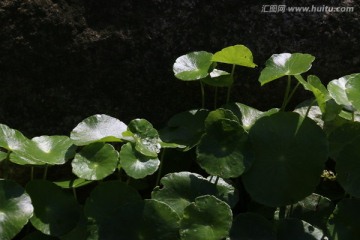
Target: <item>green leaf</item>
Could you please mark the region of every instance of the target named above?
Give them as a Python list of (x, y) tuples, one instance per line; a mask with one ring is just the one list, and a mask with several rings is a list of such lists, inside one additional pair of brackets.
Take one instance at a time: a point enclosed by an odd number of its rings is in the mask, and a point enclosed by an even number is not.
[(312, 91), (317, 101), (318, 105), (320, 108), (322, 113), (325, 113), (326, 109), (326, 103), (330, 98), (330, 96), (325, 86), (323, 85), (318, 77), (314, 75), (309, 75), (307, 79), (308, 84), (306, 88), (307, 90)]
[(181, 216), (185, 208), (199, 196), (208, 195), (213, 195), (218, 198), (228, 203), (231, 207), (235, 206), (238, 200), (238, 194), (235, 188), (230, 184), (221, 179), (219, 179), (216, 185), (212, 182), (216, 179), (213, 177), (212, 181), (208, 179), (203, 178), (201, 175), (193, 173), (187, 172), (180, 172), (178, 173), (172, 173), (168, 174), (161, 179), (162, 188), (158, 187), (155, 188), (152, 193), (152, 198), (166, 203), (173, 209)]
[(345, 147), (350, 144), (356, 139), (360, 136), (360, 123), (358, 122), (348, 122), (338, 127), (333, 131), (331, 133), (329, 136), (329, 154), (332, 159), (337, 160), (339, 153), (342, 152)]
[[(294, 112), (298, 113), (300, 116), (304, 117), (306, 116), (316, 122), (318, 126), (320, 126), (322, 129), (324, 126), (324, 122), (322, 118), (322, 113), (319, 107), (315, 105), (310, 106), (311, 102), (312, 104), (312, 101), (308, 102), (307, 100), (306, 102), (299, 105), (294, 109)], [(309, 106), (310, 107), (310, 109), (308, 113)]]
[(352, 74), (350, 78), (348, 78), (348, 80), (346, 84), (346, 92), (348, 99), (354, 108), (360, 111), (360, 73), (356, 73), (358, 74)]
[(332, 215), (328, 221), (328, 231), (330, 236), (332, 240), (356, 240), (360, 239), (360, 223), (359, 219), (360, 213), (360, 199), (342, 199), (337, 205)]
[(134, 147), (131, 143), (126, 143), (128, 144), (123, 145), (120, 152), (120, 165), (121, 167), (126, 173), (129, 176), (136, 179), (140, 179), (152, 174), (157, 170), (160, 164), (160, 162), (158, 158), (151, 158), (147, 156), (143, 155), (136, 151)]
[(211, 86), (218, 87), (228, 87), (232, 85), (234, 81), (234, 80), (230, 73), (228, 73), (228, 72), (216, 69), (215, 69), (211, 72), (210, 72), (209, 76), (205, 77), (206, 78), (201, 79), (201, 81)]
[(288, 112), (279, 112), (268, 117), (264, 117), (258, 120), (250, 130), (249, 135), (251, 145), (252, 159), (252, 167), (243, 176), (243, 180), (245, 187), (253, 199), (258, 202), (268, 206), (277, 207), (291, 204), (303, 199), (314, 191), (318, 183), (328, 155), (328, 143), (325, 135), (321, 128), (314, 122), (307, 118), (302, 118), (299, 114)]
[(0, 150), (0, 164), (1, 162), (1, 161), (5, 160), (8, 156), (8, 153), (4, 152)]
[(237, 122), (239, 122), (239, 119), (235, 116), (233, 112), (227, 109), (220, 108), (210, 112), (205, 120), (205, 127), (206, 129), (211, 127), (212, 124), (217, 122), (217, 121), (225, 119), (230, 120)]
[(52, 165), (62, 165), (70, 159), (74, 157), (76, 147), (70, 138), (66, 136), (42, 136), (40, 137), (36, 137), (31, 140), (25, 140), (21, 149), (14, 150), (10, 157), (11, 161), (17, 164), (24, 165), (28, 164), (35, 165), (41, 165), (45, 164)]
[(33, 213), (33, 206), (31, 200), (29, 196), (21, 186), (14, 182), (8, 180), (0, 179), (0, 235), (2, 240), (10, 240), (17, 235), (26, 224), (31, 217)]
[(346, 85), (350, 78), (356, 77), (352, 74), (353, 75), (348, 75), (340, 78), (338, 79), (333, 80), (329, 82), (327, 88), (331, 97), (335, 100), (337, 104), (342, 105), (349, 108), (350, 106), (351, 108), (351, 103), (348, 98), (346, 91)]
[(30, 220), (33, 226), (38, 230), (45, 234), (53, 236), (60, 236), (65, 234), (72, 230), (78, 223), (80, 216), (81, 209), (73, 196), (63, 192), (61, 188), (50, 182), (43, 180), (35, 180), (28, 183), (26, 187), (26, 190), (30, 196), (34, 207), (34, 216)]
[(253, 68), (257, 66), (253, 61), (253, 56), (251, 51), (246, 46), (242, 45), (233, 45), (235, 46), (230, 46), (223, 49), (222, 50), (215, 53), (212, 58), (212, 61), (230, 64), (241, 65), (239, 66), (249, 67)]
[(224, 108), (231, 110), (239, 120), (240, 118), (242, 125), (243, 126), (245, 130), (249, 130), (256, 121), (260, 118), (265, 116), (269, 116), (279, 111), (279, 110), (274, 108), (269, 110), (265, 112), (262, 112), (256, 109), (241, 103), (229, 103), (224, 106)]
[(120, 142), (123, 140), (128, 140), (128, 138), (122, 134), (127, 130), (127, 126), (124, 123), (117, 119), (107, 115), (101, 114), (103, 115), (98, 114), (89, 117), (85, 119), (76, 126), (72, 131), (70, 137), (76, 145), (81, 146), (87, 145), (91, 143), (98, 142)]
[(257, 240), (257, 239), (262, 240), (276, 240), (276, 236), (272, 226), (271, 222), (266, 219), (262, 216), (258, 214), (252, 213), (241, 213), (234, 219), (230, 233), (230, 240), (244, 240), (248, 239), (248, 240), (252, 239)]
[(309, 54), (295, 53), (292, 54), (288, 53), (284, 53), (280, 54), (273, 54), (270, 59), (266, 60), (266, 67), (262, 71), (259, 78), (259, 82), (263, 85), (276, 79), (286, 76), (298, 75), (302, 73), (306, 72), (312, 67), (312, 63), (315, 59), (315, 57)]
[(360, 142), (360, 136), (358, 136), (346, 145), (344, 147), (337, 156), (335, 169), (337, 174), (337, 179), (341, 186), (344, 188), (345, 192), (355, 197), (360, 197), (360, 187), (359, 189), (360, 181), (360, 154), (359, 150)]
[(118, 164), (119, 159), (119, 155), (112, 145), (103, 143), (93, 143), (89, 145), (82, 148), (80, 152), (76, 154), (74, 159), (72, 162), (72, 170), (75, 175), (81, 178), (88, 180), (100, 180), (108, 176), (114, 172)]
[(58, 181), (53, 183), (62, 188), (69, 189), (79, 188), (80, 187), (85, 186), (93, 182), (85, 179), (79, 178), (77, 179), (71, 179), (73, 180)]
[(322, 230), (319, 229), (304, 221), (297, 219), (283, 219), (279, 221), (278, 226), (278, 231), (277, 236), (278, 234), (278, 240), (290, 240), (288, 239), (297, 240), (321, 240), (328, 239), (324, 234)]
[(0, 147), (10, 151), (19, 150), (23, 148), (25, 142), (30, 140), (24, 136), (20, 131), (12, 129), (7, 126), (3, 124), (0, 124)]
[(173, 66), (173, 70), (175, 77), (181, 80), (186, 81), (191, 81), (201, 79), (206, 77), (209, 75), (209, 71), (213, 63), (211, 61), (213, 54), (205, 51), (200, 51), (198, 52), (192, 52), (177, 58)]
[(196, 240), (200, 239), (213, 240), (217, 240), (222, 239), (228, 236), (231, 227), (232, 221), (232, 213), (230, 207), (224, 202), (211, 195), (207, 195), (205, 196), (197, 197), (194, 202), (189, 205), (184, 209), (184, 213), (180, 222), (180, 235), (182, 240)]
[(197, 161), (201, 168), (203, 168), (208, 174), (225, 178), (239, 177), (244, 171), (248, 164), (244, 160), (244, 153), (246, 146), (247, 134), (239, 123), (231, 120), (223, 119), (213, 123), (207, 128), (206, 132), (201, 139), (196, 151), (197, 155)]
[(303, 220), (321, 229), (326, 229), (327, 220), (333, 211), (335, 207), (331, 200), (327, 198), (314, 193), (302, 200), (290, 206), (286, 206), (285, 215), (289, 218), (294, 218)]
[(179, 113), (173, 116), (168, 122), (166, 127), (160, 131), (160, 136), (163, 141), (169, 143), (176, 143), (187, 147), (183, 151), (188, 151), (198, 144), (201, 137), (204, 132), (204, 122), (209, 112), (208, 110), (202, 109), (196, 109), (188, 111)]
[(151, 123), (144, 119), (134, 119), (129, 123), (128, 128), (134, 135), (133, 136), (135, 140), (135, 149), (142, 154), (148, 157), (155, 158), (156, 158), (158, 153), (160, 152), (160, 148), (161, 148), (159, 135), (156, 129), (154, 128), (153, 127)]

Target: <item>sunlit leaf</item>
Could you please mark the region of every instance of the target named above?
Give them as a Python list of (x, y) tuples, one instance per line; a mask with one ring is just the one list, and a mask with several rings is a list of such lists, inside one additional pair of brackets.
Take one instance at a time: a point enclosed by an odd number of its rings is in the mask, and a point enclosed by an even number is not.
[(251, 51), (246, 46), (242, 45), (233, 45), (235, 46), (230, 46), (223, 49), (222, 50), (215, 53), (212, 58), (212, 61), (217, 62), (230, 64), (241, 65), (239, 66), (249, 67), (253, 68), (257, 66), (253, 61), (253, 56)]
[(304, 221), (297, 219), (283, 219), (279, 221), (278, 226), (278, 233), (277, 231), (278, 238), (276, 239), (281, 240), (297, 239), (306, 240), (323, 240), (328, 239), (322, 230)]
[(228, 73), (228, 72), (216, 69), (215, 69), (205, 78), (201, 79), (203, 82), (211, 86), (218, 87), (228, 87), (232, 85), (234, 80), (230, 73)]
[(350, 78), (348, 78), (348, 80), (346, 84), (346, 93), (349, 100), (353, 107), (359, 111), (360, 111), (360, 73), (356, 73), (358, 74), (352, 74)]

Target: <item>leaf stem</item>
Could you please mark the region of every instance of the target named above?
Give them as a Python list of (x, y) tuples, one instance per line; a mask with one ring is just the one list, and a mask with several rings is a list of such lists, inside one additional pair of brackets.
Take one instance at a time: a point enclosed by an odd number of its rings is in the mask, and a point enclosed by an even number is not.
[(30, 179), (31, 181), (34, 180), (34, 166), (31, 166), (30, 169)]
[(288, 75), (287, 84), (285, 91), (283, 102), (281, 107), (280, 111), (285, 111), (286, 106), (289, 101), (289, 97), (291, 85), (291, 77), (292, 76)]
[(76, 201), (78, 200), (77, 197), (76, 188), (72, 187), (72, 189), (73, 195)]
[(306, 113), (304, 117), (305, 119), (307, 117), (313, 105), (316, 101), (316, 99), (312, 101), (308, 107)]
[(204, 86), (201, 80), (200, 81), (201, 90), (202, 104), (202, 109), (206, 108), (205, 107), (205, 95)]
[[(227, 94), (226, 103), (229, 103), (230, 99), (232, 85), (231, 84), (228, 88)], [(232, 69), (230, 77), (233, 79), (236, 65), (234, 63), (232, 66)]]
[(159, 185), (162, 171), (164, 159), (165, 151), (166, 150), (165, 147), (161, 153), (160, 158), (160, 163), (157, 176), (155, 187)]
[(300, 85), (300, 82), (297, 82), (296, 86), (295, 86), (288, 97), (287, 101), (285, 103), (285, 108), (287, 105), (290, 101), (297, 89)]
[(48, 169), (48, 165), (46, 164), (43, 175), (43, 180), (46, 180), (47, 176)]
[(214, 100), (214, 109), (218, 108), (217, 107), (217, 103), (218, 93), (218, 87), (215, 87)]

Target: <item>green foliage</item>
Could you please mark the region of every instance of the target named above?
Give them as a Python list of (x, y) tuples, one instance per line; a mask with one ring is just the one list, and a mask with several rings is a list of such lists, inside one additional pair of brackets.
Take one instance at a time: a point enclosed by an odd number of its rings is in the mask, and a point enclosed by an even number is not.
[[(230, 102), (231, 89), (238, 75), (236, 66), (253, 68), (257, 66), (254, 62), (252, 52), (243, 45), (228, 46), (215, 54), (203, 51), (185, 54), (177, 59), (173, 67), (175, 77), (183, 81), (197, 81), (201, 85), (202, 107), (176, 114), (159, 131), (146, 119), (134, 119), (127, 124), (110, 116), (97, 114), (84, 119), (71, 131), (70, 136), (42, 136), (29, 139), (19, 131), (0, 123), (0, 239), (49, 239), (72, 240), (105, 239), (148, 240), (183, 240), (192, 239), (219, 240), (258, 239), (276, 240), (299, 239), (319, 239), (342, 240), (360, 239), (360, 193), (359, 189), (360, 179), (360, 73), (352, 74), (333, 80), (326, 87), (316, 75), (303, 76), (310, 68), (315, 58), (309, 54), (297, 53), (274, 54), (266, 63), (260, 74), (259, 81), (262, 85), (286, 76), (287, 80), (282, 107), (261, 111), (239, 102)], [(300, 104), (294, 109), (287, 109), (288, 104), (299, 86), (313, 94), (314, 98)], [(205, 84), (207, 88), (214, 88), (214, 107), (205, 109)], [(227, 87), (227, 102), (219, 108), (218, 87)], [(25, 174), (14, 175), (14, 171), (29, 172)]]

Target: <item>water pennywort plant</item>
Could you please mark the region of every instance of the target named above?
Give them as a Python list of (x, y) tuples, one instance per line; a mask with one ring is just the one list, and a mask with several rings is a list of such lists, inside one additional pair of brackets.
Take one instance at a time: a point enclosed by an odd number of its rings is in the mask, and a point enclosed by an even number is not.
[[(173, 67), (175, 77), (183, 81), (200, 81), (202, 107), (175, 114), (159, 132), (146, 119), (134, 119), (127, 124), (111, 116), (97, 114), (86, 118), (73, 129), (69, 136), (41, 136), (29, 139), (19, 131), (0, 123), (0, 239), (49, 239), (72, 240), (101, 239), (152, 240), (186, 240), (199, 239), (210, 240), (267, 239), (271, 240), (308, 239), (356, 240), (360, 238), (360, 153), (360, 73), (351, 74), (331, 81), (326, 87), (316, 75), (305, 76), (315, 58), (309, 54), (299, 53), (287, 53), (275, 54), (268, 59), (258, 79), (260, 85), (269, 84), (273, 81), (285, 81), (285, 91), (282, 106), (263, 112), (239, 102), (230, 102), (236, 66), (254, 68), (253, 55), (245, 45), (234, 45), (213, 53), (196, 51), (177, 58)], [(287, 109), (292, 96), (302, 88), (313, 93), (314, 98), (299, 104), (295, 109)], [(205, 85), (215, 88), (214, 109), (205, 109)], [(225, 104), (218, 108), (218, 88), (227, 88)], [(55, 178), (50, 174), (53, 169), (70, 170), (60, 178)], [(20, 178), (10, 172), (15, 168), (29, 173)], [(231, 68), (231, 73), (219, 68), (227, 65)]]

